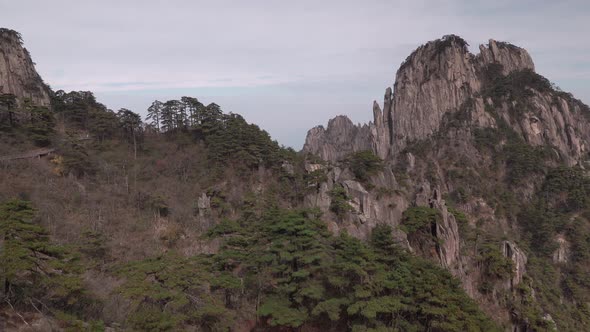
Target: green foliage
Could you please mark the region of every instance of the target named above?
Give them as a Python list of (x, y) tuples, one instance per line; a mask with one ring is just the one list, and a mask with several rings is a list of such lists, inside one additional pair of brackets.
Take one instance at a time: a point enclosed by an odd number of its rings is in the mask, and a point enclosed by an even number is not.
[(48, 234), (44, 228), (34, 222), (35, 211), (29, 202), (18, 200), (10, 200), (0, 206), (0, 237), (3, 241), (1, 242), (0, 259), (2, 263), (0, 270), (0, 277), (3, 287), (3, 293), (6, 299), (19, 305), (29, 305), (33, 299), (47, 305), (51, 304), (59, 308), (74, 308), (83, 295), (83, 288), (81, 275), (81, 267), (77, 262), (77, 257), (73, 251), (66, 247), (50, 243)]
[(503, 138), (499, 130), (495, 128), (486, 127), (484, 128), (478, 128), (473, 128), (473, 133), (475, 145), (480, 151), (486, 149), (490, 151), (493, 151), (499, 147), (501, 142)]
[(490, 278), (507, 279), (513, 276), (514, 270), (514, 264), (512, 260), (504, 256), (500, 248), (498, 243), (490, 242), (482, 244), (478, 249), (479, 256), (478, 260), (483, 267), (483, 271), (486, 276)]
[(263, 316), (272, 317), (270, 324), (271, 326), (300, 327), (308, 318), (308, 313), (304, 310), (291, 307), (291, 303), (288, 298), (278, 296), (277, 298), (273, 296), (266, 299), (257, 312)]
[(248, 124), (239, 114), (227, 114), (229, 115), (221, 114), (218, 123), (212, 124), (209, 127), (197, 129), (203, 131), (209, 152), (211, 160), (216, 163), (223, 164), (230, 162), (243, 166), (247, 170), (255, 168), (259, 165), (269, 166), (278, 166), (278, 163), (281, 150), (277, 142), (272, 140), (266, 131), (261, 130), (259, 127), (253, 124)]
[[(221, 227), (232, 231), (213, 232), (224, 236), (225, 242), (218, 254), (213, 257), (214, 267), (244, 280), (245, 297), (262, 299), (257, 311), (263, 317), (262, 324), (278, 327), (300, 328), (306, 323), (321, 328), (368, 330), (389, 327), (395, 329), (406, 330), (483, 331), (495, 330), (494, 325), (478, 311), (477, 307), (462, 291), (458, 282), (445, 271), (405, 253), (394, 244), (391, 227), (378, 224), (371, 236), (370, 246), (345, 234), (335, 237), (331, 236), (313, 211), (286, 211), (273, 209), (267, 211), (257, 221), (250, 219), (248, 223), (237, 222)], [(231, 287), (237, 287), (236, 279), (229, 278)]]
[(350, 199), (346, 190), (340, 185), (335, 185), (333, 189), (329, 193), (331, 198), (330, 205), (330, 211), (334, 212), (337, 216), (341, 218), (347, 213), (352, 210), (352, 206), (348, 203)]
[(430, 230), (433, 224), (435, 224), (440, 221), (442, 217), (440, 211), (436, 209), (425, 207), (412, 207), (403, 212), (401, 227), (404, 232), (409, 233), (421, 232), (422, 233), (430, 233)]
[(508, 179), (517, 183), (522, 183), (523, 181), (527, 181), (527, 176), (534, 174), (541, 174), (544, 170), (544, 162), (547, 156), (547, 150), (541, 147), (533, 147), (525, 143), (511, 143), (504, 147), (504, 152), (506, 160), (506, 164), (508, 171)]
[(125, 278), (126, 282), (119, 288), (119, 292), (124, 296), (132, 300), (133, 309), (128, 323), (138, 329), (151, 328), (159, 331), (178, 330), (184, 324), (194, 324), (202, 326), (219, 326), (225, 324), (224, 317), (226, 311), (221, 299), (211, 296), (210, 283), (212, 279), (210, 264), (207, 258), (199, 256), (184, 258), (172, 253), (163, 256), (130, 263), (119, 268), (118, 274)]
[(107, 254), (106, 237), (102, 233), (88, 229), (82, 232), (83, 242), (79, 249), (81, 253), (82, 253), (93, 259), (104, 259)]
[(374, 175), (383, 169), (383, 161), (370, 150), (365, 150), (363, 151), (357, 152), (350, 155), (346, 158), (346, 162), (352, 171), (355, 176), (359, 181), (364, 182), (368, 181), (370, 176)]
[(448, 212), (452, 214), (454, 216), (458, 226), (460, 233), (462, 236), (466, 234), (467, 230), (469, 227), (469, 222), (467, 216), (461, 211), (453, 207), (449, 206), (448, 208)]
[(370, 242), (371, 246), (377, 250), (380, 250), (388, 254), (392, 253), (398, 249), (392, 237), (393, 230), (390, 225), (384, 224), (377, 224), (373, 229), (371, 233)]
[(558, 230), (562, 228), (564, 223), (563, 216), (555, 213), (554, 211), (548, 210), (542, 202), (539, 202), (526, 207), (519, 213), (518, 218), (519, 223), (525, 232), (527, 239), (538, 255), (550, 255), (556, 247), (554, 237)]
[(59, 150), (63, 158), (61, 164), (63, 175), (72, 174), (78, 177), (81, 177), (85, 175), (93, 175), (96, 171), (96, 166), (84, 145), (79, 144), (72, 140), (69, 142), (65, 142)]
[(129, 110), (124, 108), (122, 108), (116, 113), (119, 123), (124, 135), (127, 140), (134, 143), (138, 140), (142, 133), (142, 123), (140, 115)]
[(168, 312), (163, 312), (156, 307), (148, 306), (143, 306), (132, 314), (128, 319), (128, 324), (134, 329), (140, 331), (152, 331), (156, 332), (173, 331), (178, 329), (179, 320), (181, 317)]
[(442, 53), (448, 48), (454, 45), (459, 47), (466, 51), (469, 44), (462, 38), (456, 35), (451, 34), (443, 36), (441, 39), (434, 41), (434, 45), (435, 51), (432, 56), (433, 59)]
[(590, 178), (585, 175), (584, 170), (577, 167), (559, 167), (550, 170), (547, 174), (543, 188), (543, 192), (547, 195), (551, 195), (552, 200), (551, 204), (560, 211), (564, 212), (568, 212), (585, 209), (590, 207), (590, 202), (588, 197), (590, 197)]
[[(558, 167), (548, 171), (543, 184), (531, 203), (524, 206), (518, 216), (519, 225), (523, 230), (524, 238), (530, 247), (527, 266), (527, 273), (530, 277), (527, 284), (521, 287), (521, 300), (514, 303), (514, 310), (527, 320), (532, 330), (547, 331), (556, 330), (553, 324), (542, 318), (544, 312), (550, 312), (560, 331), (588, 330), (590, 323), (590, 312), (586, 303), (590, 295), (590, 282), (588, 264), (590, 257), (590, 221), (584, 216), (587, 209), (588, 178), (580, 168)], [(559, 246), (554, 240), (558, 234), (566, 235), (570, 246), (570, 252), (567, 263), (554, 264), (551, 257)], [(535, 290), (535, 296), (530, 295)]]
[(501, 65), (495, 64), (491, 64), (487, 69), (485, 73), (487, 83), (484, 90), (484, 95), (490, 97), (497, 103), (504, 98), (512, 101), (523, 102), (533, 95), (532, 89), (542, 93), (552, 92), (553, 88), (551, 84), (547, 79), (530, 69), (525, 69), (512, 72), (504, 77), (501, 73), (502, 69)]
[(35, 107), (30, 110), (30, 121), (25, 127), (28, 134), (32, 141), (38, 146), (43, 147), (47, 146), (51, 144), (51, 137), (54, 131), (54, 119), (52, 114), (48, 108)]

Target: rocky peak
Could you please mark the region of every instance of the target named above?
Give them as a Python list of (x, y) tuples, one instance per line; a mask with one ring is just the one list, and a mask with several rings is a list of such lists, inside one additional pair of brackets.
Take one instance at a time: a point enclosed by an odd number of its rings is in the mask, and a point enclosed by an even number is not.
[(476, 64), (473, 56), (467, 49), (467, 43), (461, 38), (454, 36), (446, 36), (441, 39), (429, 42), (419, 48), (411, 54), (401, 66), (397, 73), (394, 88), (393, 102), (390, 109), (386, 111), (390, 113), (393, 120), (393, 153), (400, 151), (410, 142), (426, 138), (438, 129), (443, 119), (444, 114), (458, 109), (475, 91), (479, 91), (481, 85), (476, 73)]
[(366, 150), (372, 148), (371, 143), (369, 126), (354, 125), (352, 121), (347, 117), (343, 115), (339, 115), (328, 122), (327, 128), (320, 126), (315, 127), (308, 131), (306, 141), (303, 150), (310, 153), (317, 155), (326, 160), (338, 160), (350, 153), (356, 151)]
[[(488, 44), (480, 46), (480, 52), (477, 56), (469, 52), (467, 42), (458, 36), (448, 35), (440, 39), (428, 42), (412, 52), (402, 64), (397, 72), (393, 91), (389, 86), (386, 90), (382, 110), (376, 101), (373, 106), (374, 121), (366, 126), (355, 126), (348, 122), (346, 128), (327, 130), (325, 134), (317, 127), (308, 132), (308, 139), (304, 147), (305, 151), (317, 154), (323, 159), (333, 161), (349, 152), (370, 148), (383, 159), (397, 155), (411, 142), (424, 139), (435, 133), (440, 127), (446, 114), (459, 111), (467, 101), (480, 93), (483, 85), (482, 73), (491, 64), (499, 64), (504, 75), (515, 71), (529, 69), (534, 71), (534, 64), (529, 54), (523, 49), (508, 43), (490, 40)], [(338, 132), (349, 135), (351, 131), (357, 131), (354, 140), (348, 139), (348, 143), (337, 137)]]
[(477, 58), (480, 63), (484, 65), (486, 64), (497, 63), (502, 65), (503, 69), (503, 74), (506, 75), (513, 71), (526, 69), (535, 70), (534, 64), (528, 52), (524, 49), (505, 42), (501, 42), (490, 39), (488, 45), (480, 45), (479, 48), (480, 52)]
[(36, 71), (32, 60), (28, 51), (23, 47), (21, 35), (16, 31), (4, 28), (0, 28), (0, 95), (5, 94), (15, 95), (19, 103), (29, 100), (32, 104), (40, 106), (50, 106), (49, 89)]

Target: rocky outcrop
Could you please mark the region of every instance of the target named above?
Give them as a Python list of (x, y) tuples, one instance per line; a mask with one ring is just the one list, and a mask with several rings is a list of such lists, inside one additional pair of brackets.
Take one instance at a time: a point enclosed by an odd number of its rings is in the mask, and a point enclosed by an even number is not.
[[(309, 175), (313, 172), (323, 172), (325, 180), (318, 183), (310, 183), (309, 191), (304, 200), (304, 206), (319, 208), (327, 218), (330, 230), (335, 233), (345, 230), (350, 234), (358, 238), (367, 239), (375, 226), (379, 223), (384, 223), (393, 227), (396, 240), (403, 246), (408, 247), (405, 234), (398, 229), (402, 213), (410, 203), (403, 197), (393, 192), (386, 195), (379, 195), (368, 189), (360, 182), (355, 179), (351, 172), (338, 166), (327, 168), (317, 164), (307, 164), (305, 168)], [(331, 192), (336, 186), (340, 186), (346, 191), (348, 199), (347, 203), (350, 207), (350, 211), (341, 217), (333, 214), (330, 208), (332, 201)], [(386, 171), (374, 178), (373, 183), (383, 187), (388, 186), (399, 188), (391, 171)]]
[(206, 193), (202, 193), (202, 194), (197, 200), (197, 208), (199, 217), (204, 218), (209, 216), (211, 212), (211, 197), (207, 196), (207, 194)]
[[(421, 140), (431, 136), (438, 131), (445, 117), (449, 114), (460, 111), (466, 102), (480, 93), (483, 85), (482, 73), (489, 64), (500, 64), (504, 74), (519, 70), (534, 69), (534, 65), (530, 56), (524, 49), (505, 43), (492, 40), (485, 46), (480, 46), (480, 54), (476, 55), (470, 53), (464, 40), (454, 35), (450, 35), (423, 45), (413, 52), (402, 64), (397, 72), (394, 89), (386, 88), (382, 110), (375, 101), (373, 108), (374, 120), (368, 124), (354, 126), (351, 121), (340, 116), (329, 121), (328, 130), (317, 126), (308, 132), (304, 151), (313, 153), (328, 161), (334, 161), (351, 152), (370, 149), (383, 159), (397, 155), (411, 142)], [(478, 105), (483, 114), (483, 100), (479, 98)]]
[(569, 242), (566, 238), (565, 236), (560, 234), (556, 238), (557, 247), (552, 256), (554, 264), (555, 263), (567, 263), (569, 259), (569, 257), (571, 253), (571, 246)]
[(588, 121), (590, 113), (586, 105), (567, 94), (563, 93), (531, 91), (527, 106), (522, 105), (511, 102), (503, 102), (500, 107), (496, 107), (497, 111), (503, 118), (516, 132), (520, 134), (527, 143), (536, 146), (551, 146), (569, 166), (580, 163), (588, 156), (589, 148), (586, 143), (590, 141), (590, 122)]
[(498, 42), (490, 39), (488, 45), (479, 45), (480, 54), (478, 55), (480, 62), (484, 64), (497, 63), (502, 64), (503, 74), (506, 75), (513, 71), (525, 69), (535, 70), (534, 64), (530, 56), (527, 51), (521, 48), (505, 42)]
[[(543, 182), (543, 175), (530, 171), (519, 174), (520, 178), (510, 179), (515, 165), (506, 157), (515, 151), (524, 158), (515, 162), (529, 163), (539, 152), (546, 168), (561, 165), (589, 167), (590, 108), (569, 94), (561, 91), (534, 71), (534, 64), (529, 54), (523, 49), (510, 44), (492, 40), (480, 47), (477, 55), (470, 53), (464, 40), (456, 36), (446, 36), (439, 40), (426, 43), (411, 54), (397, 71), (394, 87), (386, 89), (382, 108), (376, 101), (373, 105), (373, 121), (363, 125), (355, 125), (343, 115), (329, 121), (327, 128), (317, 127), (308, 132), (304, 151), (318, 156), (326, 162), (306, 165), (307, 173), (324, 171), (327, 180), (320, 180), (304, 199), (307, 207), (319, 207), (323, 212), (330, 229), (337, 233), (343, 231), (362, 239), (367, 239), (373, 227), (380, 223), (392, 225), (396, 241), (413, 253), (437, 262), (460, 280), (465, 291), (480, 304), (484, 311), (506, 326), (527, 330), (527, 319), (507, 305), (506, 298), (517, 303), (523, 295), (518, 291), (534, 287), (527, 283), (537, 271), (530, 266), (527, 276), (527, 255), (516, 243), (528, 239), (519, 225), (517, 206), (529, 205)], [(370, 149), (383, 160), (385, 167), (368, 181), (359, 182), (341, 160), (350, 153)], [(405, 234), (399, 226), (404, 212), (410, 205), (429, 207), (440, 211), (440, 219), (428, 229), (418, 233)], [(349, 198), (350, 212), (343, 216), (336, 216), (330, 211), (331, 191), (335, 186), (344, 188)], [(556, 238), (558, 247), (553, 254), (553, 263), (568, 264), (572, 248), (563, 235)], [(499, 271), (490, 273), (482, 263), (483, 247), (490, 246)], [(513, 266), (512, 274), (504, 273), (507, 266)], [(532, 151), (532, 158), (526, 157), (526, 151)]]
[(513, 242), (509, 241), (502, 241), (502, 251), (504, 256), (512, 260), (514, 268), (513, 271), (513, 275), (510, 281), (509, 287), (512, 289), (522, 282), (524, 274), (526, 273), (526, 269), (527, 257), (525, 253)]
[(354, 125), (348, 117), (342, 115), (334, 118), (329, 121), (326, 129), (322, 126), (315, 127), (309, 130), (303, 150), (310, 153), (320, 156), (322, 159), (327, 160), (335, 161), (340, 159), (352, 152), (372, 149), (371, 143), (369, 126)]
[(5, 94), (10, 94), (16, 96), (18, 102), (22, 103), (29, 100), (31, 104), (39, 106), (50, 106), (49, 88), (43, 81), (36, 71), (28, 51), (23, 47), (21, 37), (19, 33), (12, 30), (0, 28), (0, 95)]
[(449, 212), (438, 188), (431, 189), (430, 184), (426, 182), (419, 187), (414, 203), (418, 206), (424, 206), (439, 210), (441, 215), (440, 221), (435, 224), (431, 234), (436, 238), (436, 247), (435, 245), (436, 256), (431, 258), (438, 260), (439, 264), (451, 271), (456, 276), (461, 278), (464, 273), (462, 265), (460, 261), (460, 237), (457, 223), (454, 216)]

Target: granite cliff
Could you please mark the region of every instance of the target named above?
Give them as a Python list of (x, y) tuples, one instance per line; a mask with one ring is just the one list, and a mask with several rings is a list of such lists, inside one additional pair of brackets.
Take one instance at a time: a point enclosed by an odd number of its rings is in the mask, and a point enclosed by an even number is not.
[[(469, 52), (466, 42), (459, 37), (451, 35), (423, 45), (413, 52), (402, 64), (397, 72), (394, 87), (386, 90), (382, 109), (375, 100), (373, 108), (374, 120), (370, 124), (354, 126), (344, 115), (330, 120), (326, 129), (321, 126), (309, 130), (303, 150), (315, 154), (328, 161), (336, 161), (348, 153), (370, 148), (383, 159), (397, 157), (409, 143), (430, 138), (439, 130), (445, 118), (471, 107), (473, 123), (480, 127), (494, 127), (499, 124), (485, 112), (486, 105), (492, 105), (489, 82), (490, 70), (515, 80), (523, 72), (534, 71), (534, 64), (527, 51), (511, 44), (490, 40), (488, 44), (479, 46), (480, 53), (476, 55)], [(534, 105), (525, 116), (516, 118), (508, 111), (523, 105), (508, 104), (506, 100), (496, 100), (494, 106), (502, 108), (501, 116), (530, 143), (536, 145), (551, 144), (573, 165), (588, 149), (583, 142), (588, 141), (589, 131), (582, 110), (585, 106), (567, 94), (557, 91), (547, 93), (530, 89), (535, 95), (527, 101)]]
[[(540, 292), (534, 273), (528, 274), (529, 256), (550, 260), (531, 244), (536, 232), (525, 227), (526, 206), (543, 204), (542, 192), (547, 189), (550, 173), (562, 166), (586, 172), (590, 139), (590, 110), (585, 104), (564, 92), (536, 73), (534, 63), (527, 51), (511, 44), (492, 40), (480, 46), (478, 55), (470, 53), (466, 42), (458, 36), (450, 35), (420, 46), (404, 61), (397, 72), (394, 86), (386, 89), (382, 107), (375, 101), (373, 107), (373, 122), (355, 126), (345, 115), (329, 120), (327, 127), (315, 127), (308, 132), (303, 152), (322, 158), (327, 181), (317, 183), (317, 190), (306, 197), (306, 205), (319, 207), (330, 216), (333, 189), (343, 187), (347, 193), (353, 211), (329, 223), (334, 232), (344, 231), (365, 239), (376, 224), (384, 223), (393, 226), (399, 243), (415, 253), (435, 261), (461, 280), (464, 288), (488, 313), (512, 331), (536, 330), (541, 325), (551, 328), (564, 328), (569, 323), (553, 321), (556, 309), (540, 300), (523, 300), (522, 289)], [(350, 156), (368, 150), (383, 160), (384, 167), (367, 181), (360, 181), (351, 170)], [(419, 211), (423, 208), (437, 211), (438, 218), (432, 220), (427, 236), (407, 227), (409, 211)], [(553, 261), (562, 264), (571, 256), (571, 242), (556, 231), (546, 237), (553, 244)], [(521, 304), (525, 302), (535, 307), (538, 325), (534, 325)], [(498, 266), (491, 268), (492, 260), (505, 264), (506, 274), (497, 273)], [(566, 295), (561, 295), (561, 301), (568, 301)]]
[(36, 106), (49, 106), (50, 102), (49, 89), (36, 71), (32, 60), (29, 53), (23, 46), (21, 37), (19, 33), (13, 30), (2, 28), (0, 31), (0, 95), (15, 95), (19, 104), (27, 101)]
[[(14, 292), (5, 286), (1, 289), (0, 328), (8, 331), (34, 328), (45, 331), (80, 330), (119, 330), (358, 331), (393, 329), (416, 331), (494, 331), (496, 326), (505, 331), (590, 331), (590, 178), (588, 174), (590, 108), (536, 73), (528, 52), (508, 43), (490, 41), (473, 55), (462, 38), (451, 35), (422, 45), (402, 63), (393, 86), (386, 89), (383, 104), (373, 102), (373, 122), (357, 126), (343, 115), (309, 131), (303, 154), (280, 146), (267, 133), (235, 113), (224, 114), (218, 104), (203, 105), (194, 97), (152, 103), (146, 122), (127, 108), (112, 112), (87, 91), (51, 93), (36, 73), (16, 31), (0, 30), (0, 101), (16, 99), (17, 103), (0, 103), (2, 113), (29, 114), (28, 121), (10, 121), (8, 115), (0, 119), (0, 202), (0, 232), (9, 224), (36, 231), (38, 239), (13, 236), (12, 244), (33, 243), (30, 251), (0, 251), (5, 257), (24, 258), (50, 268), (32, 271), (23, 263), (9, 278), (26, 292)], [(28, 151), (42, 142), (45, 149)], [(37, 248), (54, 248), (37, 255)]]

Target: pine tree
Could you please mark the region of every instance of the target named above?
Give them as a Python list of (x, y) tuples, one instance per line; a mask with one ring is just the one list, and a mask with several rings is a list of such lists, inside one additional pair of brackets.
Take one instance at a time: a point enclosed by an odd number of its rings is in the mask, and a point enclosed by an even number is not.
[(160, 126), (161, 112), (163, 105), (163, 103), (157, 100), (155, 100), (148, 109), (147, 112), (146, 120), (150, 120), (149, 124), (153, 126), (159, 133), (160, 130)]
[(161, 127), (163, 131), (168, 132), (172, 131), (177, 128), (178, 108), (178, 100), (169, 100), (163, 104), (161, 111), (160, 117), (161, 121)]
[(16, 96), (12, 94), (0, 94), (0, 124), (4, 124), (6, 117), (9, 127), (13, 127), (16, 121), (14, 113), (17, 105)]
[(189, 97), (185, 96), (181, 98), (182, 105), (184, 105), (188, 114), (187, 115), (188, 127), (194, 127), (200, 124), (202, 119), (203, 111), (205, 107), (197, 98)]
[(48, 232), (41, 226), (34, 222), (35, 211), (30, 202), (14, 199), (0, 205), (0, 263), (0, 279), (3, 285), (2, 290), (4, 296), (10, 303), (25, 304), (36, 302), (46, 306), (48, 301), (63, 306), (71, 305), (78, 300), (83, 291), (82, 282), (80, 276), (80, 267), (77, 263), (76, 258), (66, 247), (50, 244)]

